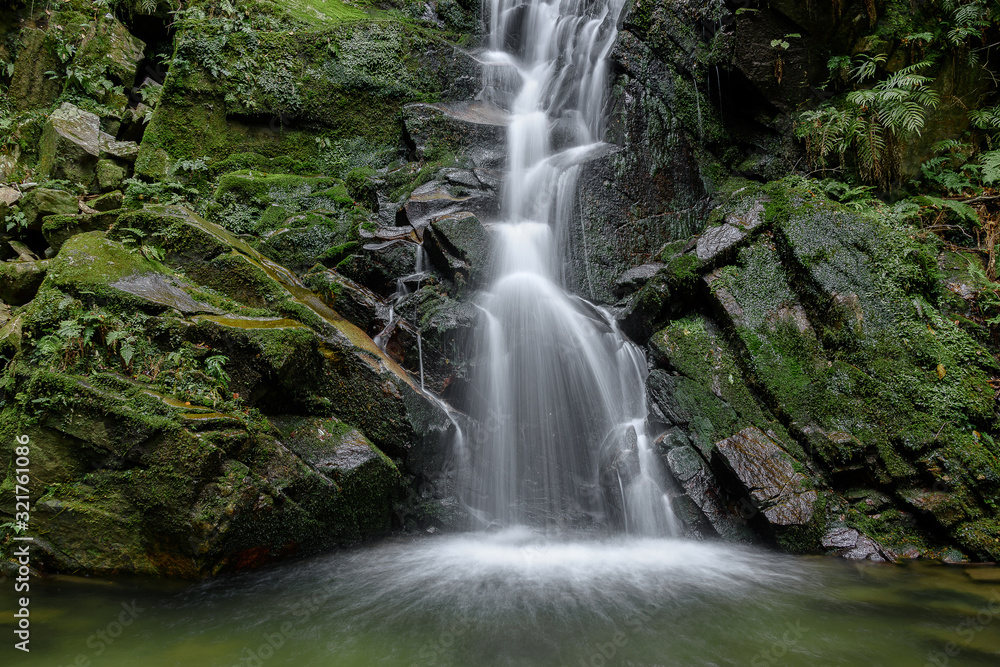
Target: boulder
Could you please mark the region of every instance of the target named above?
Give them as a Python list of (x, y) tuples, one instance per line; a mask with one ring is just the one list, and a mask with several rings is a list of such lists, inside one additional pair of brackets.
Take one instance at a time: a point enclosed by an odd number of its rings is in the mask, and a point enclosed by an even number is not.
[(459, 102), (448, 104), (431, 104), (419, 103), (404, 105), (403, 117), (407, 138), (417, 160), (435, 160), (454, 155), (465, 155), (475, 167), (496, 170), (502, 169), (505, 164), (506, 131), (510, 121), (510, 115), (502, 109), (482, 102)]
[(704, 231), (699, 238), (696, 251), (698, 259), (708, 263), (717, 261), (745, 238), (745, 234), (733, 225), (724, 224), (716, 227), (711, 227)]
[(41, 230), (43, 236), (53, 250), (57, 252), (69, 237), (78, 234), (93, 231), (106, 231), (118, 219), (118, 211), (111, 212), (74, 214), (49, 215), (43, 218)]
[(769, 436), (756, 427), (751, 427), (715, 444), (714, 456), (739, 482), (742, 487), (772, 526), (808, 525), (813, 518), (814, 507), (819, 495), (815, 490), (807, 487), (811, 479), (796, 470), (793, 459)]
[(619, 276), (615, 283), (615, 295), (620, 298), (625, 295), (635, 291), (648, 282), (658, 271), (665, 266), (661, 263), (648, 263), (630, 269)]
[(27, 303), (35, 297), (45, 277), (50, 265), (50, 260), (41, 260), (39, 261), (10, 261), (0, 263), (0, 300), (13, 306), (19, 306)]
[(80, 109), (65, 101), (58, 109), (51, 114), (45, 124), (39, 146), (39, 172), (46, 178), (69, 180), (88, 186), (94, 181), (97, 162), (102, 151), (100, 121), (97, 115)]
[(54, 44), (45, 31), (34, 28), (26, 28), (20, 33), (21, 41), (7, 98), (16, 104), (18, 110), (27, 110), (50, 106), (60, 95), (63, 84), (62, 80), (50, 78), (46, 72), (59, 70), (61, 64), (55, 53)]
[(126, 276), (110, 284), (110, 287), (145, 300), (152, 304), (175, 310), (185, 315), (208, 313), (219, 314), (221, 310), (206, 303), (195, 300), (179, 286), (176, 279), (157, 273), (147, 273)]
[(490, 236), (478, 218), (472, 213), (461, 212), (438, 216), (431, 221), (429, 231), (425, 232), (424, 247), (433, 263), (445, 276), (454, 281), (475, 285), (482, 282), (490, 269), (490, 255), (492, 246)]
[(96, 166), (96, 178), (100, 191), (107, 192), (120, 188), (127, 175), (127, 170), (113, 160), (107, 159), (100, 159)]
[(821, 542), (822, 546), (827, 548), (840, 557), (852, 560), (866, 560), (884, 562), (894, 562), (896, 558), (892, 551), (886, 549), (867, 536), (852, 528), (846, 527), (831, 527), (823, 536)]
[(145, 47), (145, 43), (131, 34), (123, 24), (111, 13), (105, 13), (95, 24), (91, 24), (76, 52), (75, 62), (83, 65), (94, 63), (103, 65), (106, 76), (114, 82), (129, 88), (133, 83), (138, 66), (142, 60)]
[(431, 221), (449, 214), (466, 213), (488, 219), (496, 217), (499, 212), (499, 206), (496, 194), (490, 191), (455, 186), (437, 181), (432, 181), (415, 188), (403, 206), (407, 222), (421, 235)]
[(46, 188), (35, 188), (22, 198), (19, 206), (25, 216), (27, 228), (38, 231), (42, 229), (44, 218), (53, 215), (73, 215), (80, 212), (78, 198), (66, 191)]
[[(671, 449), (667, 454), (665, 460), (670, 473), (684, 491), (684, 496), (698, 509), (695, 515), (687, 511), (688, 516), (681, 515), (686, 525), (700, 535), (705, 536), (716, 534), (727, 540), (742, 542), (754, 542), (753, 533), (746, 524), (749, 514), (742, 515), (729, 509), (730, 502), (718, 481), (697, 451), (690, 446), (682, 445)], [(742, 506), (736, 504), (737, 511)]]

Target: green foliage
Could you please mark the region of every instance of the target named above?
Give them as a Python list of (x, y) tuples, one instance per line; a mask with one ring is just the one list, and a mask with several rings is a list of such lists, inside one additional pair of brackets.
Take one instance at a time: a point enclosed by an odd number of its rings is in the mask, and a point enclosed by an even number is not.
[(981, 154), (980, 158), (983, 169), (982, 174), (982, 179), (985, 184), (994, 184), (1000, 182), (1000, 149)]
[(27, 227), (27, 220), (25, 214), (15, 205), (5, 219), (7, 232), (15, 231), (20, 232)]
[(230, 378), (224, 368), (225, 364), (229, 362), (229, 358), (223, 355), (213, 355), (206, 357), (205, 362), (206, 370), (207, 374), (218, 382), (223, 389), (229, 386)]
[(123, 209), (137, 209), (146, 204), (184, 204), (193, 207), (200, 198), (199, 190), (177, 181), (165, 181), (149, 183), (133, 178), (124, 180), (125, 190), (123, 200)]
[[(925, 60), (900, 69), (868, 88), (859, 88), (847, 93), (840, 107), (828, 102), (814, 110), (803, 111), (796, 119), (795, 135), (805, 141), (809, 160), (813, 169), (823, 172), (829, 168), (832, 156), (836, 154), (842, 167), (848, 150), (853, 150), (855, 168), (864, 182), (887, 189), (898, 179), (900, 142), (909, 134), (919, 135), (924, 125), (928, 111), (936, 108), (939, 102), (938, 93), (930, 87), (932, 79), (917, 73), (932, 64)], [(873, 78), (886, 57), (861, 55), (851, 73), (851, 79), (857, 87)]]
[(122, 227), (118, 230), (121, 235), (121, 243), (133, 251), (137, 252), (147, 259), (158, 262), (162, 262), (166, 254), (162, 247), (143, 242), (149, 238), (162, 236), (162, 232), (157, 232), (147, 235), (143, 230), (129, 227)]
[(149, 342), (140, 338), (135, 332), (142, 331), (148, 317), (141, 312), (125, 315), (111, 313), (101, 308), (88, 308), (81, 301), (70, 296), (63, 296), (48, 315), (59, 320), (42, 320), (38, 326), (40, 331), (31, 356), (33, 361), (44, 367), (57, 368), (64, 371), (70, 369), (83, 373), (106, 369), (106, 362), (115, 356), (119, 358), (125, 370), (130, 371), (137, 349), (149, 350)]

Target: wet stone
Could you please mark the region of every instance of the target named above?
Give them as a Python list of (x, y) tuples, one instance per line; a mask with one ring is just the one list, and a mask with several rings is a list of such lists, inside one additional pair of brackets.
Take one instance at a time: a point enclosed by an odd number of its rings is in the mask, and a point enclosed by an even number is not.
[(137, 276), (129, 276), (111, 284), (111, 287), (162, 306), (174, 309), (184, 314), (205, 313), (221, 313), (218, 309), (208, 304), (197, 301), (177, 286), (168, 278), (160, 274), (151, 273)]
[(696, 254), (699, 259), (707, 262), (711, 262), (719, 258), (743, 240), (746, 234), (728, 223), (720, 226), (707, 229), (698, 240), (696, 248)]
[(715, 444), (715, 454), (723, 465), (736, 477), (771, 525), (806, 525), (813, 517), (813, 506), (818, 496), (815, 490), (804, 488), (803, 483), (809, 479), (793, 467), (793, 460), (773, 439), (756, 427), (750, 427)]
[(884, 562), (895, 560), (894, 554), (855, 529), (846, 527), (831, 528), (821, 539), (822, 546), (832, 550), (839, 556), (851, 560), (867, 560)]

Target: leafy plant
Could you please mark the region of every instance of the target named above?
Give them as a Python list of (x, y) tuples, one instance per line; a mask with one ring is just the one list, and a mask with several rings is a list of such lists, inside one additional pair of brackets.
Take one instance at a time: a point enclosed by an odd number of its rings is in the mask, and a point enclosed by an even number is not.
[(206, 373), (218, 382), (223, 388), (227, 387), (231, 379), (223, 367), (228, 363), (229, 358), (223, 355), (213, 355), (205, 359)]
[(27, 227), (28, 222), (24, 212), (17, 207), (14, 207), (5, 219), (7, 232), (14, 230), (19, 232)]
[[(855, 167), (864, 182), (887, 189), (898, 179), (900, 142), (908, 134), (920, 134), (926, 120), (927, 112), (937, 107), (939, 100), (937, 92), (930, 87), (931, 79), (918, 73), (932, 63), (926, 60), (901, 69), (869, 88), (861, 88), (848, 92), (841, 107), (826, 102), (817, 109), (800, 113), (796, 121), (795, 136), (805, 140), (810, 165), (821, 172), (827, 170), (832, 155), (836, 154), (843, 166), (846, 152), (853, 149), (855, 157)], [(857, 85), (862, 85), (875, 76), (886, 56), (860, 56), (851, 72), (851, 80)]]

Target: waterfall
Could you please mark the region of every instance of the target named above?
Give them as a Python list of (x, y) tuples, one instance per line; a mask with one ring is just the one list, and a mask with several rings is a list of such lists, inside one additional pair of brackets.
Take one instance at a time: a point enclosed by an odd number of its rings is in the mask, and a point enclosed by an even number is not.
[(603, 147), (608, 54), (617, 35), (616, 24), (624, 0), (493, 0), (488, 8), (490, 31), (482, 97), (512, 112), (508, 133), (508, 170), (503, 189), (503, 221), (495, 226), (493, 281), (478, 302), (485, 324), (478, 333), (470, 383), (469, 412), (477, 424), (463, 451), (462, 500), (481, 526), (529, 525), (550, 528), (610, 526), (631, 534), (670, 535), (673, 521), (664, 489), (663, 469), (646, 428), (645, 359), (641, 351), (623, 337), (608, 312), (564, 290), (560, 284), (562, 239), (570, 233), (580, 165)]

